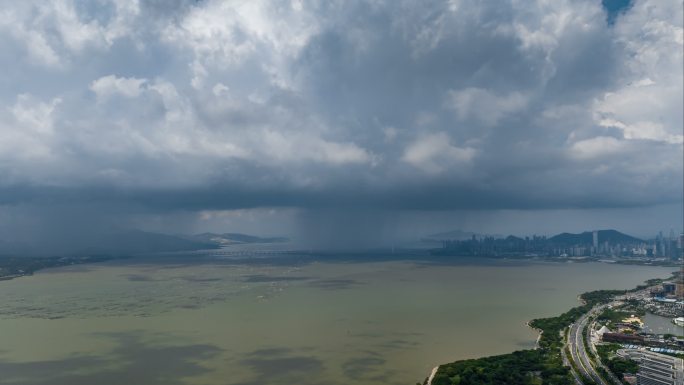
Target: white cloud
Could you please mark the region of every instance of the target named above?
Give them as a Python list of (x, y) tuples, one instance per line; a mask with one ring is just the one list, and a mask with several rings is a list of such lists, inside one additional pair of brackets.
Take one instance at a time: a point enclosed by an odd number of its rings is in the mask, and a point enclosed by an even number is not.
[(15, 104), (5, 109), (4, 113), (0, 114), (0, 158), (12, 165), (15, 161), (16, 171), (23, 170), (24, 162), (32, 162), (38, 160), (54, 160), (55, 146), (54, 114), (62, 100), (58, 98), (45, 102), (27, 94), (22, 94), (17, 97)]
[(443, 172), (452, 167), (462, 167), (470, 162), (476, 154), (476, 149), (469, 147), (458, 147), (451, 144), (448, 136), (445, 132), (440, 132), (423, 136), (411, 143), (405, 150), (402, 160), (426, 172), (435, 174)]
[[(186, 187), (201, 190), (215, 184), (255, 190), (271, 198), (284, 189), (307, 194), (329, 194), (340, 185), (353, 186), (360, 199), (380, 191), (413, 191), (435, 182), (448, 192), (467, 194), (479, 188), (491, 188), (499, 201), (513, 202), (521, 180), (540, 194), (547, 192), (560, 207), (579, 195), (552, 189), (567, 178), (576, 178), (588, 205), (612, 194), (634, 203), (662, 200), (661, 195), (635, 196), (637, 180), (661, 180), (670, 200), (680, 198), (682, 135), (682, 10), (678, 3), (640, 0), (610, 27), (598, 1), (531, 1), (426, 3), (409, 1), (291, 2), (213, 0), (165, 3), (103, 1), (96, 3), (63, 0), (54, 2), (25, 1), (10, 3), (0, 11), (0, 62), (6, 70), (0, 76), (0, 180), (39, 186), (56, 184), (77, 189), (86, 185), (168, 189)], [(596, 183), (589, 171), (600, 167), (613, 179)]]
[(589, 139), (578, 141), (572, 144), (571, 151), (572, 155), (580, 159), (587, 159), (611, 156), (621, 151), (624, 147), (623, 142), (613, 137), (600, 136)]
[(18, 40), (24, 40), (27, 44), (27, 50), (32, 63), (48, 67), (58, 68), (62, 65), (59, 56), (49, 44), (43, 35), (35, 31), (26, 31), (20, 28), (18, 28), (14, 33)]
[(46, 12), (43, 17), (54, 22), (58, 31), (65, 48), (70, 51), (75, 52), (80, 52), (89, 44), (102, 46), (105, 42), (102, 35), (101, 27), (95, 21), (87, 22), (82, 22), (77, 14), (73, 4), (67, 1), (55, 1), (51, 10)]
[(97, 94), (98, 99), (105, 99), (110, 97), (113, 95), (120, 95), (129, 98), (134, 98), (140, 95), (142, 91), (142, 85), (148, 80), (144, 79), (119, 77), (112, 75), (108, 75), (91, 82), (90, 89)]
[(519, 92), (512, 92), (505, 95), (497, 95), (484, 89), (478, 88), (468, 88), (461, 90), (455, 90), (449, 91), (447, 105), (454, 109), (459, 119), (464, 120), (473, 119), (480, 122), (486, 126), (491, 127), (497, 125), (502, 118), (520, 111), (526, 107), (527, 103), (527, 97)]
[(670, 134), (663, 124), (659, 122), (643, 121), (638, 121), (628, 125), (629, 124), (616, 120), (608, 118), (604, 118), (598, 122), (600, 126), (607, 127), (614, 127), (622, 130), (625, 139), (646, 139), (665, 142), (672, 144), (681, 144), (684, 140), (684, 136), (674, 134)]
[(195, 7), (180, 23), (168, 25), (162, 32), (162, 40), (169, 44), (191, 50), (193, 57), (191, 65), (193, 75), (192, 86), (200, 89), (211, 72), (239, 68), (251, 59), (258, 63), (259, 69), (270, 75), (274, 81), (282, 87), (292, 86), (292, 81), (287, 67), (317, 28), (316, 18), (310, 13), (302, 11), (296, 2), (289, 4), (283, 3), (276, 6), (267, 1), (230, 2), (221, 1), (209, 1), (202, 7)]
[[(117, 39), (130, 36), (140, 13), (137, 1), (119, 2), (112, 4), (114, 13), (105, 24), (95, 20), (87, 20), (77, 11), (76, 2), (68, 0), (58, 0), (50, 2), (42, 2), (28, 1), (16, 2), (0, 11), (0, 31), (4, 31), (23, 47), (31, 63), (38, 66), (63, 70), (71, 65), (75, 58), (88, 54), (88, 49), (103, 52), (110, 48)], [(85, 4), (85, 7), (99, 7), (94, 4)]]
[(373, 158), (366, 150), (351, 142), (334, 142), (299, 134), (286, 135), (280, 132), (271, 130), (266, 130), (257, 138), (260, 142), (255, 147), (261, 154), (260, 158), (262, 162), (315, 162), (332, 164), (336, 165), (369, 163)]
[(621, 129), (626, 139), (645, 139), (681, 145), (684, 140), (682, 129), (684, 122), (681, 111), (684, 104), (684, 96), (682, 85), (684, 83), (683, 60), (684, 29), (682, 25), (682, 6), (674, 2), (637, 1), (629, 12), (620, 18), (615, 25), (617, 39), (620, 43), (625, 58), (623, 73), (620, 86), (596, 98), (593, 107), (595, 121), (601, 126)]
[(385, 139), (386, 142), (390, 142), (394, 141), (398, 134), (398, 130), (394, 127), (390, 126), (389, 127), (385, 127), (382, 129)]

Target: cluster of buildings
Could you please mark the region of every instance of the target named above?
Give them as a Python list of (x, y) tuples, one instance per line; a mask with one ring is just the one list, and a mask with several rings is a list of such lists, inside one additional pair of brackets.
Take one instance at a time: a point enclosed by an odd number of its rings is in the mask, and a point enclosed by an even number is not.
[(684, 248), (684, 233), (676, 237), (672, 229), (669, 236), (665, 237), (661, 230), (655, 239), (632, 247), (629, 253), (634, 256), (661, 258), (676, 260), (682, 257), (682, 252)]
[(534, 256), (547, 255), (550, 248), (548, 238), (544, 236), (537, 236), (521, 238), (512, 235), (505, 238), (485, 237), (479, 238), (473, 235), (471, 239), (465, 240), (442, 240), (442, 250), (436, 250), (436, 254), (474, 256)]
[(632, 376), (625, 376), (624, 380), (637, 385), (684, 385), (684, 360), (671, 356), (653, 352), (648, 350), (629, 348), (618, 350), (617, 354), (621, 357), (630, 359), (638, 363), (639, 367), (639, 372)]
[(636, 385), (684, 385), (684, 360), (676, 356), (684, 354), (684, 339), (675, 337), (664, 338), (664, 336), (636, 333), (632, 330), (639, 328), (629, 323), (623, 325), (617, 324), (617, 332), (612, 332), (604, 326), (596, 333), (602, 342), (619, 343), (625, 347), (617, 351), (617, 356), (635, 361), (639, 367), (637, 373), (625, 374), (623, 380), (628, 383)]
[(651, 247), (651, 251), (654, 256), (659, 256), (671, 259), (679, 259), (682, 255), (682, 251), (684, 248), (684, 233), (676, 237), (673, 231), (671, 230), (668, 238), (664, 237), (662, 231), (659, 233)]
[(659, 349), (663, 349), (664, 351), (679, 354), (684, 353), (684, 340), (677, 338), (665, 338), (661, 335), (651, 334), (644, 334), (626, 333), (623, 329), (617, 332), (603, 331), (599, 331), (598, 334), (602, 342), (604, 342), (637, 345), (642, 347), (649, 348), (649, 350)]
[(592, 231), (592, 244), (578, 244), (564, 250), (558, 250), (556, 255), (579, 256), (629, 257), (661, 258), (669, 260), (677, 260), (682, 257), (684, 250), (684, 233), (677, 236), (671, 229), (669, 237), (664, 237), (662, 231), (658, 234), (656, 238), (648, 241), (645, 241), (630, 237), (619, 242), (611, 242), (611, 240), (601, 239), (601, 231)]
[[(605, 342), (622, 344), (623, 348), (616, 353), (619, 357), (631, 359), (637, 363), (639, 367), (637, 373), (624, 375), (623, 381), (636, 385), (684, 385), (684, 361), (680, 357), (684, 356), (684, 328), (675, 334), (655, 334), (644, 332), (643, 324), (638, 318), (631, 316), (618, 322), (614, 321), (608, 322), (613, 330), (604, 325), (600, 330), (592, 332), (592, 339)], [(671, 318), (678, 327), (683, 327), (676, 321), (684, 319), (680, 316), (684, 315), (684, 264), (673, 282), (665, 282), (650, 289), (632, 294), (625, 298), (630, 301), (636, 300), (640, 307), (651, 313)]]
[(436, 254), (476, 256), (532, 256), (583, 257), (608, 257), (613, 258), (626, 257), (650, 259), (657, 258), (668, 260), (676, 260), (683, 257), (684, 249), (684, 234), (677, 236), (671, 231), (669, 237), (664, 237), (661, 231), (655, 239), (646, 241), (612, 230), (600, 230), (578, 234), (563, 233), (552, 237), (541, 236), (523, 237), (509, 236), (505, 238), (483, 237), (479, 238), (473, 235), (471, 239), (462, 240), (442, 240), (443, 246)]
[[(643, 300), (642, 302), (646, 310), (655, 314), (667, 317), (681, 317), (684, 313), (684, 282), (681, 277), (677, 282), (666, 282), (653, 288), (650, 293), (651, 297)], [(680, 272), (680, 276), (684, 276), (684, 272)]]

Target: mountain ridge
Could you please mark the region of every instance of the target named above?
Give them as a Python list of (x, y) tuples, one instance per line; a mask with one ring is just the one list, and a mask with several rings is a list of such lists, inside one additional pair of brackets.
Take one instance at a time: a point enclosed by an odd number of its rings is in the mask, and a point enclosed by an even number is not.
[[(459, 230), (455, 230), (432, 234), (421, 238), (425, 241), (435, 242), (448, 241), (462, 241), (469, 240), (473, 238), (479, 239), (487, 237), (488, 238), (523, 241), (525, 237), (513, 235), (504, 236), (502, 235), (494, 235), (480, 234), (473, 232)], [(584, 231), (580, 233), (563, 232), (546, 238), (549, 242), (564, 245), (593, 244), (593, 231)], [(613, 229), (604, 229), (602, 230), (597, 230), (599, 244), (607, 241), (612, 244), (620, 243), (624, 244), (645, 242), (643, 239), (629, 235)]]
[(220, 245), (252, 243), (280, 243), (289, 241), (289, 239), (284, 237), (263, 237), (239, 233), (224, 233), (220, 234), (209, 232), (197, 234), (188, 237), (188, 238), (202, 241), (215, 243)]
[[(558, 234), (549, 238), (549, 241), (556, 244), (568, 245), (591, 244), (593, 243), (593, 231), (585, 231), (581, 233), (568, 233), (566, 232)], [(601, 244), (607, 241), (611, 244), (619, 244), (640, 243), (644, 242), (643, 240), (623, 233), (613, 229), (609, 229), (605, 230), (597, 230), (598, 243)]]

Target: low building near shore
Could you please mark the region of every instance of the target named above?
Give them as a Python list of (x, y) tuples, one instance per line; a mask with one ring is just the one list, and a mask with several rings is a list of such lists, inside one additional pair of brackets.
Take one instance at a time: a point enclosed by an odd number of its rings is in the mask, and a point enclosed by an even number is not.
[(632, 344), (644, 344), (644, 337), (640, 335), (631, 334), (615, 333), (604, 332), (602, 335), (602, 341), (605, 342), (629, 343)]
[(674, 357), (645, 350), (637, 349), (620, 349), (617, 353), (619, 357), (628, 358), (638, 363), (639, 367), (637, 374), (637, 384), (642, 385), (684, 385), (684, 360)]
[(631, 385), (636, 385), (638, 384), (638, 380), (636, 375), (629, 373), (627, 373), (623, 375), (623, 381)]

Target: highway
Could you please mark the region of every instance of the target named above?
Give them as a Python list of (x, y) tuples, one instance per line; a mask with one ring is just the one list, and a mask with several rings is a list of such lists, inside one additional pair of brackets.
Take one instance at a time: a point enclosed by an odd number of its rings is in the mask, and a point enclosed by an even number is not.
[(581, 379), (571, 364), (570, 360), (567, 356), (565, 349), (568, 345), (567, 339), (561, 351), (562, 360), (564, 365), (564, 366), (568, 366), (571, 374), (573, 377), (576, 385), (584, 385)]
[(570, 332), (568, 336), (568, 342), (571, 354), (571, 359), (574, 361), (580, 372), (585, 378), (593, 380), (597, 385), (608, 385), (595, 370), (592, 364), (583, 342), (583, 331), (586, 327), (588, 321), (591, 316), (601, 311), (606, 306), (600, 306), (593, 309), (589, 312), (578, 319), (575, 323), (571, 325)]
[[(590, 346), (596, 357), (596, 364), (607, 372), (610, 378), (608, 382), (601, 377), (592, 364), (591, 360), (583, 342), (583, 332), (587, 327), (587, 323), (592, 316), (597, 314), (607, 307), (625, 299), (627, 296), (619, 296), (614, 298), (614, 302), (608, 304), (595, 307), (578, 319), (575, 323), (571, 325), (567, 341), (571, 355), (569, 359), (573, 361), (581, 374), (584, 378), (594, 381), (598, 385), (609, 385), (622, 383), (602, 362), (601, 362), (591, 341), (591, 337), (588, 332), (586, 340), (588, 346)], [(648, 292), (649, 288), (644, 289), (630, 294), (630, 296), (639, 295), (643, 295)], [(583, 382), (577, 378), (574, 372), (576, 382)]]
[(592, 378), (589, 372), (583, 364), (583, 360), (580, 359), (579, 351), (577, 346), (579, 340), (579, 345), (581, 345), (581, 336), (578, 341), (577, 335), (582, 333), (578, 333), (579, 323), (575, 322), (577, 323), (572, 324), (570, 330), (568, 337), (568, 343), (571, 356), (570, 359), (572, 360), (579, 371), (581, 376), (588, 379)]
[[(620, 384), (623, 382), (616, 377), (610, 369), (604, 365), (598, 357), (598, 353), (595, 346), (591, 342), (591, 336), (589, 332), (587, 335), (587, 344), (591, 349), (594, 354), (597, 358), (596, 362), (599, 367), (603, 368), (610, 378), (614, 384)], [(596, 321), (593, 321), (591, 325), (589, 326), (589, 330), (593, 330)]]

